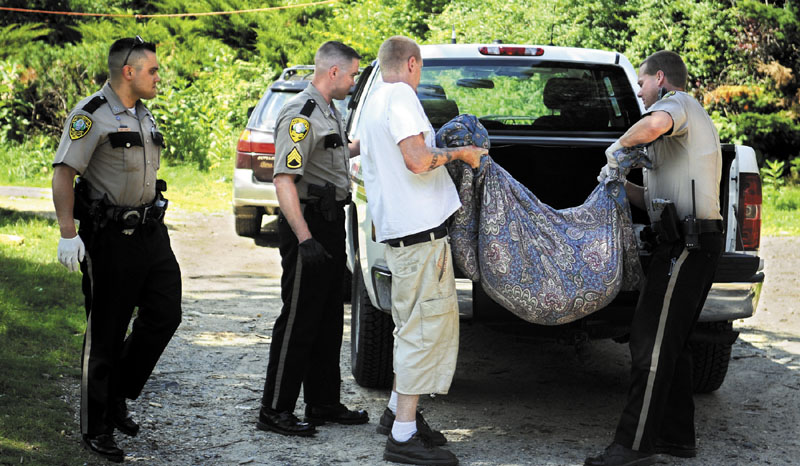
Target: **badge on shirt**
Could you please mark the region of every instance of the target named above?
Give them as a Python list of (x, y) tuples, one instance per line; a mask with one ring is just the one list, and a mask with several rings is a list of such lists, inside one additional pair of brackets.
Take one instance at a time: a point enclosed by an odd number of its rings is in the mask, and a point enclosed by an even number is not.
[(298, 148), (293, 148), (287, 156), (286, 159), (286, 164), (287, 168), (292, 169), (298, 169), (302, 167), (302, 156), (297, 149)]
[(88, 133), (91, 128), (92, 124), (92, 120), (88, 116), (84, 115), (75, 115), (72, 120), (70, 124), (69, 135), (71, 140), (75, 140), (79, 139), (83, 137)]
[(297, 117), (291, 120), (289, 128), (290, 138), (296, 143), (302, 140), (307, 136), (310, 126), (309, 122), (306, 119)]

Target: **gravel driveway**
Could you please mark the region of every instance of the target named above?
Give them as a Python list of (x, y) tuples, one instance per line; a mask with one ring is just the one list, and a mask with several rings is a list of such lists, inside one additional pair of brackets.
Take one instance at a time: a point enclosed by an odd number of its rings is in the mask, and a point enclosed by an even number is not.
[[(173, 246), (183, 271), (183, 321), (140, 398), (128, 404), (143, 428), (135, 439), (116, 434), (128, 462), (149, 465), (381, 465), (384, 440), (374, 429), (388, 397), (388, 391), (364, 389), (354, 384), (349, 365), (349, 315), (345, 316), (345, 337), (341, 357), (344, 404), (369, 410), (370, 424), (358, 426), (325, 425), (314, 438), (291, 438), (254, 429), (266, 368), (272, 324), (280, 309), (280, 264), (274, 236), (267, 234), (255, 240), (235, 236), (231, 213), (190, 214), (172, 210), (168, 214)], [(447, 435), (448, 445), (464, 465), (580, 465), (587, 455), (597, 453), (609, 443), (625, 398), (629, 368), (628, 346), (608, 341), (591, 342), (591, 360), (578, 359), (572, 347), (497, 333), (481, 324), (463, 321), (458, 369), (449, 395), (420, 400), (428, 421)], [(671, 463), (686, 465), (795, 465), (800, 463), (800, 274), (800, 237), (763, 238), (761, 255), (766, 261), (766, 280), (756, 316), (733, 324), (740, 331), (726, 381), (717, 392), (696, 396), (699, 457)], [(67, 387), (65, 397), (77, 408), (77, 379)], [(302, 398), (295, 412), (302, 416)], [(74, 431), (68, 441), (79, 441)]]

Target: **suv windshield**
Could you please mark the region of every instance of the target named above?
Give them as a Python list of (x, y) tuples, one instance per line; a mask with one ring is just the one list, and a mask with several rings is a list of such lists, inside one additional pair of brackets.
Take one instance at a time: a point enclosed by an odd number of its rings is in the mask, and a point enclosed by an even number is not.
[(477, 116), (488, 130), (624, 131), (640, 118), (639, 107), (623, 69), (615, 66), (549, 62), (537, 60), (489, 59), (470, 60), (460, 59), (429, 59), (424, 62), (418, 96), (433, 126), (439, 127), (460, 113), (469, 113)]

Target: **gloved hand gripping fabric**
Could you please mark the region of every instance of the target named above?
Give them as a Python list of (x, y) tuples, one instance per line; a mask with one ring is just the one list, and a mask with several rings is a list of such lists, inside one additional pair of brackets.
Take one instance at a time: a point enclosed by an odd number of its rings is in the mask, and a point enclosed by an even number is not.
[[(643, 277), (631, 223), (629, 204), (618, 175), (597, 186), (582, 205), (558, 211), (545, 204), (487, 156), (476, 171), (461, 162), (449, 163), (448, 167), (459, 192), (462, 206), (454, 215), (449, 229), (454, 260), (467, 277), (479, 282), (488, 295), (521, 318), (539, 324), (553, 325), (571, 322), (602, 308), (612, 301), (621, 289), (637, 289)], [(459, 115), (437, 131), (437, 145), (451, 147), (469, 144), (489, 146), (488, 133), (473, 115)], [(627, 157), (619, 161), (619, 167), (632, 166)]]

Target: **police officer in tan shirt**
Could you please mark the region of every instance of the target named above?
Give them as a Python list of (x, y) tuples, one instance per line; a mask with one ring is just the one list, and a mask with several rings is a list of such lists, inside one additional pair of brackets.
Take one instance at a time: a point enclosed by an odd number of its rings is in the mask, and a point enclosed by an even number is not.
[[(167, 188), (156, 178), (163, 138), (151, 113), (141, 101), (155, 97), (160, 79), (155, 45), (137, 37), (118, 40), (112, 44), (108, 57), (109, 80), (101, 90), (79, 102), (68, 117), (54, 161), (53, 198), (61, 234), (57, 258), (71, 271), (82, 270), (87, 324), (83, 346), (80, 412), (82, 443), (89, 450), (111, 461), (122, 462), (125, 453), (116, 445), (113, 434), (115, 428), (130, 436), (135, 436), (139, 429), (127, 410), (126, 399), (136, 399), (181, 320), (181, 280), (179, 267), (171, 248), (163, 218), (167, 202), (160, 193)], [(126, 334), (135, 306), (139, 309), (130, 334)], [(81, 221), (77, 233), (75, 218)], [(81, 176), (73, 189), (76, 174)]]
[[(687, 69), (680, 56), (673, 52), (659, 51), (647, 58), (639, 68), (640, 97), (646, 109), (646, 114), (606, 151), (609, 167), (616, 168), (619, 150), (645, 144), (653, 166), (643, 173), (644, 187), (625, 182), (626, 192), (632, 204), (647, 211), (654, 227), (670, 222), (679, 235), (661, 235), (652, 251), (645, 284), (636, 307), (630, 334), (630, 349), (632, 358), (631, 381), (627, 402), (618, 425), (613, 443), (600, 455), (586, 459), (585, 465), (598, 466), (646, 465), (657, 462), (659, 453), (680, 457), (696, 456), (691, 353), (688, 340), (709, 292), (723, 247), (723, 229), (719, 198), (722, 161), (719, 138), (713, 123), (699, 102), (684, 91), (687, 80)], [(676, 215), (671, 217), (663, 215), (665, 203), (674, 204)]]
[[(347, 45), (330, 40), (319, 47), (315, 56), (315, 74), (309, 86), (285, 105), (278, 116), (275, 132), (276, 159), (274, 169), (274, 181), (280, 209), (278, 225), (282, 263), (281, 293), (283, 306), (273, 328), (266, 378), (257, 428), (286, 435), (309, 436), (315, 434), (316, 426), (329, 422), (344, 424), (362, 424), (368, 421), (367, 411), (347, 409), (340, 401), (340, 352), (343, 328), (343, 275), (345, 268), (345, 249), (344, 208), (350, 201), (349, 157), (359, 154), (359, 142), (348, 143), (341, 115), (332, 104), (333, 99), (345, 99), (358, 72), (360, 55)], [(304, 392), (306, 422), (301, 422), (293, 413), (302, 384)]]

